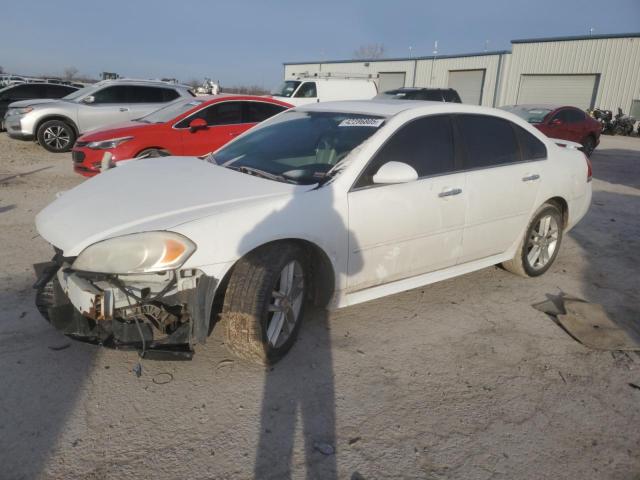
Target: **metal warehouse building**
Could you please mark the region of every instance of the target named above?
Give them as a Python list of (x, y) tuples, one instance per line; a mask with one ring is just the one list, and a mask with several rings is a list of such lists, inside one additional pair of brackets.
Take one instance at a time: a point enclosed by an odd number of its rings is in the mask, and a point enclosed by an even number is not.
[(362, 76), (376, 79), (380, 91), (401, 87), (452, 87), (458, 91), (464, 102), (492, 106), (520, 103), (544, 103), (573, 105), (584, 109), (597, 107), (615, 110), (619, 107), (640, 119), (640, 33), (582, 36), (512, 40), (512, 51), (503, 51), (409, 58), (284, 63), (285, 80), (305, 76)]

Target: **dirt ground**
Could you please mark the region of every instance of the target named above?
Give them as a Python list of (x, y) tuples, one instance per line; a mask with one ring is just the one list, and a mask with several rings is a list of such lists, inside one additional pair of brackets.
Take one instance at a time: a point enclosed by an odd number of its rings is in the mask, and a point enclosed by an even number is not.
[(232, 359), (221, 344), (218, 333), (188, 362), (143, 362), (142, 377), (134, 376), (135, 352), (113, 351), (69, 340), (50, 327), (34, 308), (31, 264), (50, 259), (53, 250), (35, 233), (34, 215), (60, 192), (83, 181), (72, 172), (70, 154), (52, 155), (32, 143), (13, 141), (0, 133), (0, 433), (0, 479), (287, 479), (640, 479), (640, 390), (629, 384), (640, 385), (640, 355), (591, 350), (576, 342), (548, 317), (530, 306), (562, 291), (602, 304), (615, 321), (638, 328), (640, 305), (640, 138), (604, 137), (594, 159), (594, 199), (589, 215), (566, 237), (556, 264), (541, 278), (524, 280), (495, 267), (444, 282), (327, 314), (316, 310), (310, 315), (292, 352), (273, 369), (265, 370)]

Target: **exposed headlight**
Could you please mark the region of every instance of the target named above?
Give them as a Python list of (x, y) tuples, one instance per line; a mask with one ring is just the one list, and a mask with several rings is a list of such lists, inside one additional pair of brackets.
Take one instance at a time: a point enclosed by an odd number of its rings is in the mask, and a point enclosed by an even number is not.
[(24, 107), (22, 108), (9, 108), (8, 115), (18, 115), (16, 114), (22, 115), (30, 112), (33, 111), (33, 107)]
[(86, 145), (92, 149), (112, 149), (129, 140), (133, 139), (135, 137), (129, 136), (125, 137), (122, 137), (111, 139), (99, 141), (91, 142)]
[(179, 268), (193, 253), (197, 248), (195, 244), (187, 238), (177, 233), (161, 231), (153, 231), (122, 236), (102, 241), (91, 245), (81, 252), (72, 265), (73, 270), (102, 273), (126, 274), (160, 272)]

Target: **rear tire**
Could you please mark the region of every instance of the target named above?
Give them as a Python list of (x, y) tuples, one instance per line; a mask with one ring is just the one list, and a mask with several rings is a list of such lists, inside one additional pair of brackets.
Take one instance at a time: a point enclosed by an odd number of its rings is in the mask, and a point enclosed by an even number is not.
[(262, 365), (274, 364), (288, 352), (297, 337), (303, 319), (308, 280), (308, 263), (302, 249), (291, 243), (277, 243), (257, 249), (238, 261), (233, 268), (226, 291), (221, 316), (221, 324), (224, 330), (225, 344), (229, 351), (240, 358)]
[(74, 128), (66, 122), (59, 120), (51, 120), (43, 123), (37, 130), (37, 139), (39, 144), (49, 152), (58, 153), (67, 152), (71, 150), (76, 140), (76, 134)]
[(556, 258), (561, 244), (563, 231), (563, 222), (562, 213), (556, 205), (549, 203), (544, 203), (533, 216), (519, 245), (514, 258), (501, 264), (505, 269), (517, 275), (525, 277), (535, 277), (544, 274), (551, 266)]

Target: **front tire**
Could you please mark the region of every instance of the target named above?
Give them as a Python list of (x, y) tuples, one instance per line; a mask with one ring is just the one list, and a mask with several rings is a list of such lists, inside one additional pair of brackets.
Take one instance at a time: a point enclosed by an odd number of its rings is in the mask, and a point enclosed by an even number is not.
[(234, 355), (257, 364), (266, 365), (274, 364), (286, 354), (295, 342), (303, 318), (308, 280), (308, 265), (303, 250), (291, 243), (277, 243), (257, 249), (238, 261), (231, 274), (225, 295), (221, 318), (226, 346)]
[(60, 120), (52, 120), (45, 122), (38, 128), (37, 135), (38, 143), (49, 152), (60, 153), (70, 151), (74, 144), (76, 139), (76, 133), (72, 126), (65, 122)]
[(526, 232), (517, 250), (514, 258), (502, 264), (505, 269), (515, 274), (525, 277), (534, 277), (542, 275), (551, 267), (556, 258), (561, 244), (563, 231), (562, 232), (563, 219), (561, 210), (554, 204), (546, 203), (539, 208), (528, 225)]

